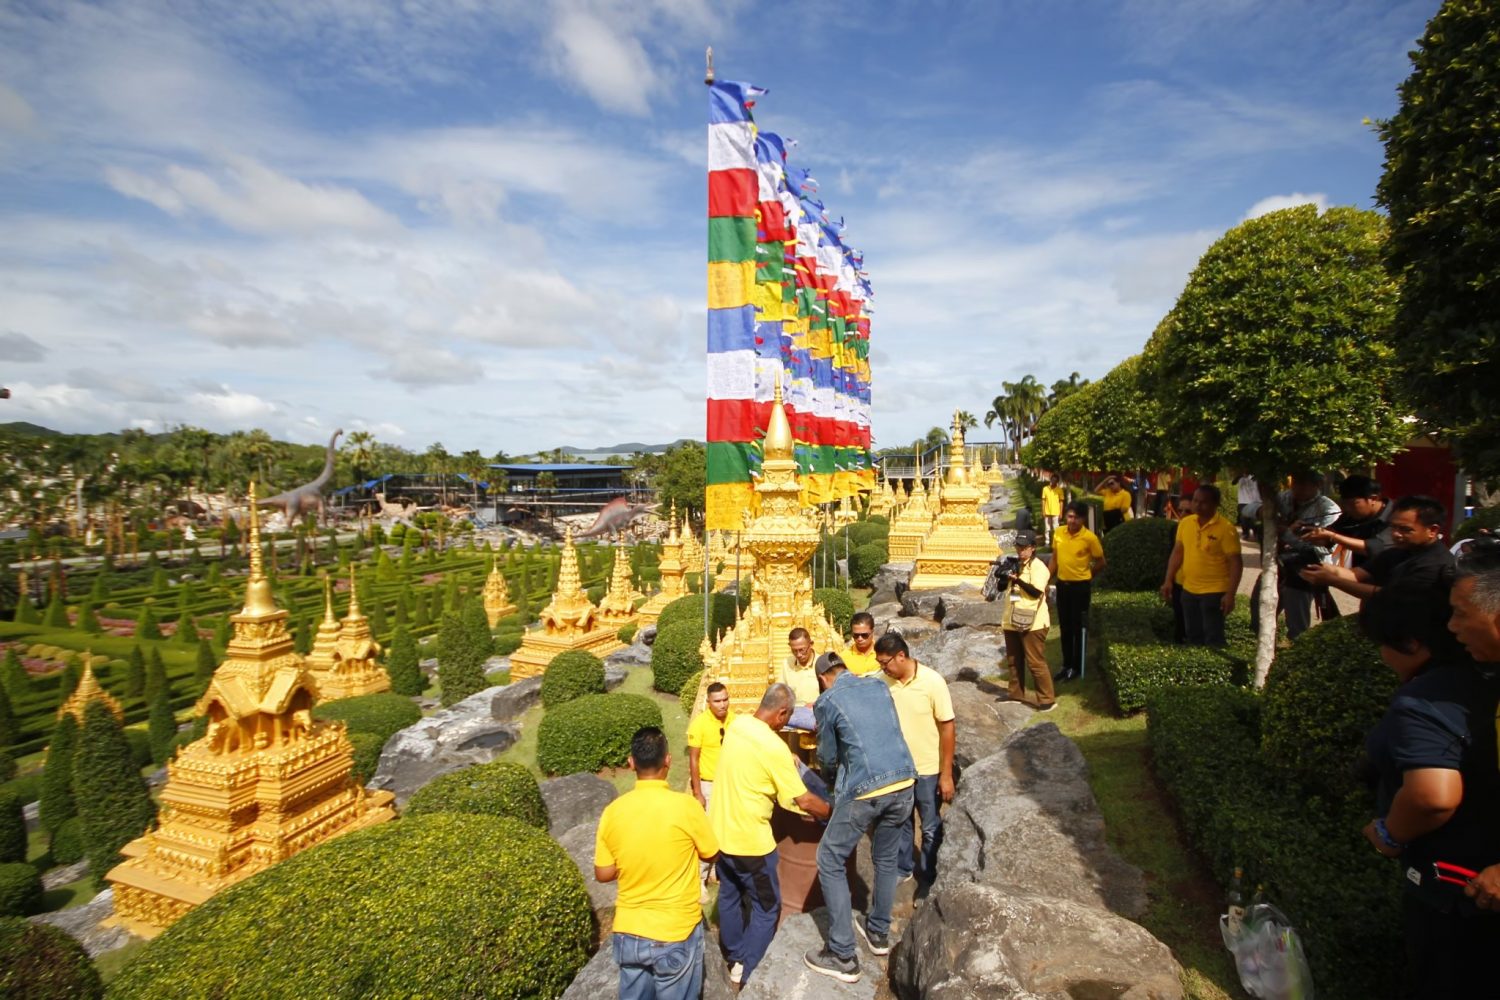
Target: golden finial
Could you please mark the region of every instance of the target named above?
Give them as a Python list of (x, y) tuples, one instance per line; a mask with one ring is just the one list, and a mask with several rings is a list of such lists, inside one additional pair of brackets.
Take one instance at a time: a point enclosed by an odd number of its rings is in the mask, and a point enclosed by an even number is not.
[(87, 704), (93, 700), (101, 700), (117, 719), (123, 720), (123, 709), (117, 700), (99, 684), (92, 668), (92, 649), (86, 651), (83, 657), (83, 670), (77, 685), (58, 709), (57, 715), (59, 719), (68, 714), (72, 714), (81, 726), (84, 720), (84, 714)]
[(357, 594), (356, 577), (356, 566), (351, 562), (350, 569), (350, 601), (347, 617), (354, 618), (360, 616), (360, 611)]
[(671, 503), (668, 534), (666, 538), (666, 543), (675, 545), (681, 543), (678, 534), (676, 506), (675, 508), (675, 498)]
[(792, 461), (794, 456), (794, 440), (784, 406), (779, 372), (776, 380), (773, 404), (763, 445), (763, 461)]
[(274, 614), (277, 610), (270, 584), (264, 574), (260, 542), (260, 530), (256, 497), (256, 484), (252, 479), (248, 491), (249, 507), (249, 578), (247, 583), (245, 603), (240, 615), (247, 617), (263, 617)]
[(325, 622), (330, 623), (336, 621), (333, 607), (331, 579), (326, 570), (323, 574), (323, 582), (325, 594)]

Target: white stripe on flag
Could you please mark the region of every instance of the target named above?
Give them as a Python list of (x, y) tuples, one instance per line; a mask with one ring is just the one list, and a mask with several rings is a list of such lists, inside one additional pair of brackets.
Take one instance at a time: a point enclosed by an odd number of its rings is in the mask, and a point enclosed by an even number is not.
[(714, 123), (708, 126), (708, 170), (741, 169), (755, 169), (757, 165), (753, 143), (753, 127), (750, 122)]
[(755, 399), (756, 358), (753, 350), (733, 351), (707, 354), (707, 394), (710, 399)]

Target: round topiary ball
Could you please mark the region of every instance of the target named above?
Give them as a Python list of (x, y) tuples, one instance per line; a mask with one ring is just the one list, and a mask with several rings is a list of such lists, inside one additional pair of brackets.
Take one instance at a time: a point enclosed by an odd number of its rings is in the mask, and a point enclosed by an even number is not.
[(556, 775), (599, 771), (605, 767), (623, 767), (629, 754), (631, 739), (641, 727), (662, 725), (662, 714), (656, 702), (647, 696), (615, 693), (606, 695), (586, 695), (546, 712), (538, 729), (537, 762), (544, 773)]
[(863, 544), (851, 551), (848, 562), (850, 582), (853, 587), (869, 587), (882, 566), (889, 562), (888, 549), (882, 541)]
[(1160, 587), (1175, 543), (1177, 523), (1163, 518), (1140, 518), (1122, 523), (1103, 537), (1103, 548), (1108, 565), (1103, 583), (1111, 589), (1131, 591), (1150, 591)]
[(1396, 674), (1381, 661), (1378, 648), (1361, 634), (1356, 617), (1346, 616), (1323, 623), (1299, 635), (1289, 650), (1279, 653), (1269, 674), (1264, 695), (1261, 722), (1261, 739), (1264, 756), (1305, 788), (1339, 797), (1350, 793), (1361, 787), (1356, 770), (1366, 734), (1380, 721), (1399, 685)]
[(589, 694), (601, 694), (605, 692), (604, 665), (598, 657), (584, 650), (570, 650), (555, 657), (545, 668), (540, 688), (540, 699), (544, 707), (552, 708), (579, 697)]
[(436, 813), (457, 813), (509, 817), (545, 831), (548, 825), (548, 815), (537, 781), (525, 767), (514, 762), (497, 761), (472, 766), (441, 776), (419, 789), (408, 802), (401, 815), (407, 817)]
[(0, 996), (38, 1000), (96, 1000), (104, 995), (103, 985), (94, 964), (77, 940), (70, 935), (50, 925), (34, 923), (17, 917), (0, 918)]
[(703, 638), (701, 623), (679, 621), (660, 627), (652, 646), (651, 663), (654, 689), (669, 694), (679, 694), (688, 678), (695, 673), (701, 672), (704, 666), (700, 650)]
[(350, 731), (346, 735), (353, 749), (352, 770), (355, 780), (362, 784), (368, 781), (374, 776), (384, 744), (386, 740), (376, 733)]
[(232, 1000), (310, 993), (323, 997), (558, 997), (588, 959), (593, 919), (581, 875), (562, 847), (541, 831), (514, 819), (454, 814), (436, 814), (401, 819), (339, 837), (303, 852), (209, 899), (147, 945), (111, 984), (111, 996), (124, 1000), (203, 995)]
[[(657, 623), (658, 633), (668, 625), (683, 622), (696, 623), (700, 637), (703, 633), (704, 597), (700, 594), (690, 594), (672, 601), (665, 606), (659, 616)], [(715, 593), (710, 595), (710, 635), (714, 638), (734, 625), (736, 607), (735, 598), (729, 594)]]
[(840, 634), (847, 637), (849, 633), (850, 624), (854, 611), (853, 601), (847, 592), (839, 588), (816, 588), (812, 595), (815, 602), (822, 606), (826, 618)]
[(684, 714), (691, 718), (704, 671), (700, 670), (689, 677), (684, 683), (679, 694), (680, 703)]
[(867, 520), (850, 525), (846, 531), (851, 549), (874, 542), (886, 543), (889, 532), (889, 524), (882, 522), (874, 522)]
[(387, 692), (323, 702), (315, 706), (312, 713), (315, 719), (345, 721), (350, 733), (368, 733), (379, 737), (382, 744), (394, 733), (421, 720), (421, 711), (410, 698)]
[(54, 863), (61, 865), (73, 864), (84, 857), (83, 833), (80, 819), (76, 816), (62, 822), (51, 836), (49, 852)]
[(33, 865), (25, 862), (0, 863), (0, 916), (23, 916), (34, 911), (40, 903), (43, 892), (39, 873)]

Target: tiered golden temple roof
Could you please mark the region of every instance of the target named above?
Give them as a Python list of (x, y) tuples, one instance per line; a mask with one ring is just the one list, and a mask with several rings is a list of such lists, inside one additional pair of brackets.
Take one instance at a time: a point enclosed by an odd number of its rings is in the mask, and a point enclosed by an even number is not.
[(920, 541), (910, 585), (911, 589), (934, 589), (966, 584), (982, 587), (994, 561), (1000, 554), (1000, 546), (990, 531), (987, 518), (978, 512), (978, 505), (989, 496), (988, 487), (972, 481), (965, 460), (965, 446), (961, 421), (955, 413), (947, 478), (941, 489), (939, 510), (930, 532)]
[(661, 576), (661, 589), (643, 604), (636, 614), (642, 626), (655, 624), (665, 606), (686, 593), (683, 580), (685, 569), (683, 562), (683, 543), (677, 528), (677, 518), (674, 501), (671, 511), (667, 535), (663, 543), (659, 569)]
[(542, 628), (525, 633), (521, 647), (510, 656), (512, 681), (542, 674), (552, 659), (562, 652), (577, 649), (589, 651), (601, 658), (623, 647), (617, 636), (618, 629), (599, 617), (597, 608), (588, 598), (582, 587), (571, 527), (566, 530), (557, 585), (551, 600), (538, 617)]
[(494, 629), (498, 622), (503, 618), (516, 613), (518, 608), (510, 599), (507, 582), (496, 563), (492, 563), (491, 568), (484, 585), (482, 595), (482, 602), (490, 629)]
[(99, 684), (92, 668), (92, 654), (90, 650), (83, 655), (83, 670), (78, 683), (74, 690), (58, 709), (57, 718), (61, 719), (65, 715), (72, 715), (81, 727), (87, 705), (90, 701), (98, 700), (104, 703), (118, 720), (123, 722), (124, 715), (123, 709), (118, 700)]

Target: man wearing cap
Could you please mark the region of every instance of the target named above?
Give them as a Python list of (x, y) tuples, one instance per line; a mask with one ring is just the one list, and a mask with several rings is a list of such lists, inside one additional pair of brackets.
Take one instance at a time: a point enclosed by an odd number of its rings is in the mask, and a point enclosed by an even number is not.
[[(833, 812), (816, 852), (820, 884), (830, 917), (826, 946), (807, 952), (803, 962), (814, 971), (849, 983), (860, 977), (854, 937), (856, 929), (872, 953), (880, 957), (890, 952), (889, 925), (896, 883), (899, 847), (903, 834), (910, 840), (909, 825), (917, 772), (904, 740), (897, 738), (902, 730), (889, 687), (880, 677), (854, 675), (837, 652), (820, 655), (815, 666), (822, 693), (815, 704), (819, 760), (825, 780), (833, 787)], [(875, 883), (868, 914), (862, 921), (853, 918), (846, 860), (866, 832), (870, 836)]]
[[(954, 793), (953, 758), (955, 743), (955, 716), (948, 686), (942, 675), (912, 658), (905, 639), (897, 633), (886, 633), (875, 643), (876, 654), (895, 705), (901, 731), (918, 774), (913, 793), (915, 810), (902, 840), (897, 875), (900, 882), (919, 874), (929, 885), (935, 878), (935, 863), (942, 833), (940, 802), (951, 802)], [(919, 816), (921, 824), (921, 857), (915, 857), (915, 824)]]

